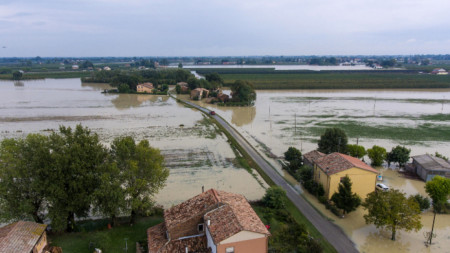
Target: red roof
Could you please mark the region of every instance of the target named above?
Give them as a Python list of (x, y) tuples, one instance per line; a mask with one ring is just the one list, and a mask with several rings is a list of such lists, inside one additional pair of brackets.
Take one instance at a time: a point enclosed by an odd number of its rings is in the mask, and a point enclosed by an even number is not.
[(371, 172), (378, 173), (378, 171), (360, 160), (354, 157), (339, 153), (335, 152), (322, 157), (315, 160), (315, 164), (319, 167), (325, 172), (329, 175), (331, 175), (354, 167), (369, 171)]

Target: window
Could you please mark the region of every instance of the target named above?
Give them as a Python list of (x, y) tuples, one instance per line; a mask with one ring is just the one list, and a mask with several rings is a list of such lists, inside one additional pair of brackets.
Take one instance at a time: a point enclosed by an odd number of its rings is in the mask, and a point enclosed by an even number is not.
[(202, 223), (200, 224), (198, 224), (198, 230), (199, 232), (203, 232), (204, 230), (204, 224)]
[(226, 253), (234, 253), (234, 247), (229, 247), (227, 248), (226, 249)]

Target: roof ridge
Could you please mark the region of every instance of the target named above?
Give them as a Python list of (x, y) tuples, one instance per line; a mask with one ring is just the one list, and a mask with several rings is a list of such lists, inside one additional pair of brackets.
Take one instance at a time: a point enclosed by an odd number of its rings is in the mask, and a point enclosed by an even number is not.
[(211, 188), (211, 190), (215, 199), (218, 201), (216, 202), (221, 202), (219, 195), (217, 191), (218, 190), (216, 190), (213, 188)]

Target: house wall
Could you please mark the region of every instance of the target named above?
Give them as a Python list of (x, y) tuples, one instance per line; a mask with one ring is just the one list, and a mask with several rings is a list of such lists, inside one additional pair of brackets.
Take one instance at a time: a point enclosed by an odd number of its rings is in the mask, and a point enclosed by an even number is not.
[(313, 162), (308, 160), (309, 159), (304, 158), (303, 162), (305, 163), (303, 164), (312, 168), (314, 168), (314, 166)]
[(220, 244), (225, 244), (237, 242), (242, 241), (251, 240), (260, 238), (264, 238), (265, 236), (264, 234), (248, 231), (242, 231), (222, 241)]
[(44, 248), (47, 244), (47, 239), (46, 232), (44, 232), (41, 237), (33, 248), (32, 252), (35, 253), (42, 253)]
[(333, 174), (329, 176), (315, 164), (314, 173), (314, 180), (322, 184), (325, 191), (325, 195), (329, 200), (333, 194), (338, 191), (338, 187), (341, 179), (341, 177), (349, 176), (352, 183), (352, 191), (357, 194), (363, 199), (365, 199), (367, 195), (375, 190), (376, 180), (377, 173), (372, 172), (357, 168), (353, 168)]
[(328, 197), (329, 199), (336, 192), (338, 192), (338, 189), (341, 178), (347, 176), (349, 177), (352, 183), (352, 192), (356, 193), (363, 199), (365, 199), (369, 193), (375, 191), (377, 173), (372, 172), (365, 170), (357, 168), (352, 168), (347, 170), (331, 175), (330, 184), (330, 191)]
[(230, 247), (234, 247), (234, 252), (237, 253), (251, 252), (254, 253), (264, 253), (268, 251), (268, 237), (265, 237), (261, 238), (249, 240), (217, 245), (217, 253), (226, 253), (226, 248)]

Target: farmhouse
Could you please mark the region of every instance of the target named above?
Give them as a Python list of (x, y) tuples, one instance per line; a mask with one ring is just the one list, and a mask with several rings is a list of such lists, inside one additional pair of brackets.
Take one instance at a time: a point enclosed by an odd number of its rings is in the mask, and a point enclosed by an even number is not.
[(413, 161), (411, 165), (406, 166), (406, 169), (416, 174), (426, 182), (431, 181), (434, 176), (438, 175), (443, 177), (450, 178), (450, 163), (444, 159), (427, 154), (423, 154), (425, 155), (413, 156), (412, 159)]
[(47, 238), (45, 230), (48, 225), (25, 221), (19, 221), (10, 224), (6, 226), (0, 228), (0, 252), (15, 253), (41, 253), (47, 245)]
[(169, 209), (164, 212), (164, 222), (148, 229), (147, 233), (149, 253), (158, 252), (207, 252), (220, 253), (243, 252), (268, 252), (268, 237), (270, 233), (246, 200), (242, 195), (211, 189)]
[(193, 90), (192, 89), (190, 96), (191, 99), (196, 100), (200, 100), (205, 97), (208, 97), (209, 95), (209, 90), (202, 88), (197, 88)]
[(439, 68), (435, 68), (431, 73), (431, 74), (440, 75), (447, 75), (448, 73), (445, 69)]
[(344, 177), (348, 176), (353, 184), (352, 187), (352, 191), (364, 199), (367, 195), (375, 190), (376, 179), (378, 171), (365, 163), (358, 159), (341, 153), (336, 152), (321, 157), (314, 160), (314, 180), (323, 185), (325, 191), (325, 195), (329, 200), (333, 194), (338, 191), (339, 184)]
[(303, 161), (304, 165), (310, 166), (310, 167), (314, 168), (314, 161), (317, 159), (322, 157), (326, 155), (326, 154), (323, 153), (316, 150), (313, 150), (303, 155)]
[(144, 93), (152, 93), (153, 89), (154, 89), (153, 84), (148, 82), (148, 83), (139, 84), (136, 86), (137, 92)]

